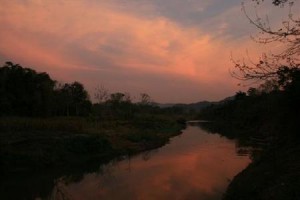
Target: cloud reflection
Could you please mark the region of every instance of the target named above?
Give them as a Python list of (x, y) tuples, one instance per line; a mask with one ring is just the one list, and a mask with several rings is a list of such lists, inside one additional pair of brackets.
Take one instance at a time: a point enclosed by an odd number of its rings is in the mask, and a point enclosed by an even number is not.
[(222, 138), (218, 135), (208, 134), (198, 127), (189, 127), (182, 135), (173, 139), (171, 143), (155, 152), (149, 160), (145, 161), (141, 155), (130, 159), (104, 166), (100, 173), (87, 174), (81, 182), (68, 184), (63, 186), (70, 195), (76, 199), (190, 199), (215, 200), (220, 199), (230, 180), (250, 162), (247, 156), (242, 157), (236, 155), (234, 141)]

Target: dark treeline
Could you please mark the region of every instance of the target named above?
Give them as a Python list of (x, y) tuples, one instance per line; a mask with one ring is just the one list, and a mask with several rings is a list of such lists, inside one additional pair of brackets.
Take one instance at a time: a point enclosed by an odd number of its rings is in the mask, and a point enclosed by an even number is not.
[[(200, 117), (214, 121), (215, 126), (212, 131), (235, 138), (242, 144), (250, 145), (252, 162), (248, 167), (236, 176), (230, 184), (225, 194), (223, 199), (228, 200), (248, 200), (257, 199), (266, 200), (270, 199), (277, 200), (296, 200), (300, 199), (300, 169), (300, 140), (299, 130), (300, 108), (300, 62), (299, 64), (300, 30), (299, 12), (295, 11), (296, 6), (296, 1), (290, 0), (251, 0), (257, 3), (254, 7), (256, 15), (251, 15), (246, 0), (242, 5), (242, 10), (249, 21), (258, 31), (257, 35), (252, 37), (254, 41), (261, 45), (270, 44), (280, 45), (280, 51), (276, 53), (273, 52), (274, 48), (273, 45), (269, 53), (263, 53), (256, 62), (250, 58), (236, 59), (232, 59), (235, 69), (231, 71), (231, 75), (239, 80), (252, 81), (266, 81), (257, 88), (249, 88), (248, 93), (240, 92), (236, 93), (233, 100), (224, 102), (221, 104), (212, 106), (204, 110), (200, 115)], [(282, 9), (289, 9), (285, 19), (277, 26), (269, 22), (275, 19), (270, 19), (267, 13), (264, 17), (260, 12), (259, 8), (262, 2), (271, 3), (278, 8), (278, 12)], [(206, 126), (207, 130), (211, 127)]]
[(232, 132), (232, 134), (239, 134), (235, 136), (253, 136), (285, 140), (289, 138), (299, 137), (298, 130), (298, 121), (300, 118), (300, 68), (293, 68), (281, 67), (277, 72), (277, 77), (271, 80), (268, 80), (257, 88), (250, 87), (247, 92), (237, 92), (233, 99), (223, 102), (220, 104), (212, 105), (202, 110), (200, 114), (200, 118), (215, 121), (217, 123), (232, 127), (239, 131)]
[(61, 84), (54, 80), (45, 72), (39, 73), (32, 69), (22, 67), (21, 65), (10, 62), (6, 62), (3, 67), (0, 67), (0, 116), (42, 117), (65, 116), (86, 116), (90, 115), (95, 116), (100, 119), (130, 119), (137, 113), (150, 113), (155, 114), (159, 113), (174, 114), (182, 112), (180, 109), (173, 108), (161, 109), (153, 103), (149, 95), (142, 93), (138, 103), (133, 103), (129, 94), (120, 92), (109, 94), (108, 91), (103, 88), (96, 88), (95, 97), (98, 103), (92, 104), (88, 93), (82, 84), (76, 81), (72, 83), (67, 83)]
[(280, 200), (289, 199), (300, 199), (299, 189), (300, 183), (299, 171), (300, 163), (299, 159), (300, 153), (300, 137), (299, 130), (300, 108), (300, 68), (294, 68), (280, 67), (277, 72), (276, 78), (267, 81), (257, 88), (250, 88), (247, 93), (241, 92), (236, 93), (233, 100), (232, 100), (208, 107), (201, 112), (199, 117), (215, 121), (205, 127), (212, 132), (217, 132), (231, 138), (237, 138), (240, 144), (252, 147), (251, 157), (253, 161), (245, 170), (236, 176), (229, 186), (224, 198), (229, 200), (242, 199), (246, 200), (255, 199), (276, 199)]
[(92, 103), (88, 93), (82, 84), (78, 82), (60, 84), (54, 80), (46, 73), (39, 73), (32, 69), (23, 67), (7, 61), (0, 69), (0, 133), (1, 137), (0, 166), (5, 171), (21, 167), (25, 169), (42, 169), (50, 165), (58, 166), (81, 162), (94, 156), (102, 158), (107, 157), (111, 158), (117, 155), (129, 154), (160, 146), (167, 142), (170, 137), (179, 134), (185, 124), (182, 116), (183, 110), (178, 108), (161, 108), (154, 103), (148, 94), (142, 93), (137, 102), (133, 102), (129, 94), (117, 92), (110, 94), (104, 87), (96, 88), (95, 95), (96, 103)]
[(57, 81), (51, 79), (47, 73), (39, 73), (32, 69), (28, 68), (24, 68), (18, 64), (15, 64), (11, 62), (6, 62), (4, 66), (0, 68), (0, 116), (27, 116), (31, 117), (54, 116), (74, 116), (85, 115), (91, 110), (91, 103), (87, 92), (84, 88), (82, 84), (78, 82), (62, 84), (58, 84)]

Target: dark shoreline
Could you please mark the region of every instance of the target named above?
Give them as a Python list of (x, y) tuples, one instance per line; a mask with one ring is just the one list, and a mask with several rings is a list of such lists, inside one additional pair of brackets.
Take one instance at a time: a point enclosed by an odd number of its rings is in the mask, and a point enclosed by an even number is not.
[[(60, 132), (42, 131), (28, 131), (27, 133), (22, 131), (7, 132), (0, 132), (1, 142), (1, 174), (0, 193), (2, 198), (7, 199), (15, 199), (22, 196), (26, 199), (30, 199), (36, 196), (35, 191), (40, 191), (39, 197), (46, 198), (52, 191), (56, 181), (63, 177), (67, 177), (75, 181), (79, 181), (85, 173), (101, 171), (99, 167), (104, 164), (117, 160), (122, 160), (143, 152), (147, 152), (160, 147), (168, 143), (169, 139), (182, 133), (181, 130), (185, 128), (185, 123), (179, 122), (171, 118), (167, 119), (154, 119), (160, 122), (165, 122), (165, 126), (153, 129), (143, 129), (139, 126), (135, 126), (130, 122), (115, 128), (115, 132), (103, 135), (101, 134)], [(11, 193), (11, 188), (18, 192), (18, 194)], [(100, 146), (100, 149), (94, 147)], [(147, 137), (150, 140), (146, 141)], [(17, 148), (11, 151), (15, 147)]]
[[(263, 137), (261, 133), (264, 129), (256, 127), (251, 129), (249, 128), (236, 128), (239, 127), (243, 127), (232, 123), (224, 121), (219, 121), (212, 123), (202, 123), (201, 127), (211, 133), (219, 133), (219, 134), (229, 138), (238, 140), (238, 145), (252, 148), (251, 155), (252, 162), (242, 171), (233, 178), (228, 187), (223, 197), (224, 200), (288, 200), (296, 200), (300, 199), (300, 154), (299, 137), (273, 138)], [(254, 137), (260, 137), (259, 142), (253, 141)], [(279, 129), (278, 131), (283, 131)]]
[[(110, 129), (106, 127), (99, 130), (95, 130), (88, 132), (84, 130), (89, 128), (89, 124), (83, 128), (83, 133), (70, 131), (40, 130), (35, 130), (31, 127), (32, 130), (23, 131), (14, 126), (14, 130), (2, 129), (0, 133), (1, 141), (1, 174), (5, 175), (10, 173), (40, 171), (47, 169), (60, 168), (70, 168), (82, 165), (88, 163), (104, 163), (121, 156), (130, 156), (145, 151), (157, 148), (166, 144), (170, 138), (180, 134), (185, 125), (184, 123), (180, 123), (171, 118), (165, 119), (154, 119), (150, 122), (144, 122), (141, 124), (134, 122), (109, 122)], [(157, 123), (163, 123), (165, 124), (156, 128)], [(75, 119), (81, 121), (86, 119)], [(43, 120), (48, 122), (48, 119)]]
[(270, 199), (275, 200), (296, 200), (300, 199), (300, 193), (299, 189), (300, 183), (300, 148), (296, 143), (283, 146), (276, 146), (263, 152), (260, 158), (251, 163), (250, 165), (236, 176), (230, 184), (224, 196), (224, 200), (250, 200), (257, 199), (266, 200)]

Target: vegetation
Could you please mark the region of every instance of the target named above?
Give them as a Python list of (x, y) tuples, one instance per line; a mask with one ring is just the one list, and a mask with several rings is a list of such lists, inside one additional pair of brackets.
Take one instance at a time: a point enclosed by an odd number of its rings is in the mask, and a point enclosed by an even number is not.
[(38, 117), (61, 116), (78, 116), (87, 115), (91, 108), (91, 104), (87, 92), (81, 83), (77, 82), (69, 84), (59, 85), (56, 81), (52, 80), (47, 73), (37, 73), (36, 71), (29, 68), (24, 68), (18, 64), (14, 64), (11, 62), (6, 62), (4, 66), (0, 68), (0, 116), (17, 116)]
[(238, 138), (243, 145), (250, 145), (254, 148), (252, 155), (253, 163), (237, 176), (230, 185), (224, 199), (232, 200), (239, 199), (299, 199), (300, 174), (298, 172), (300, 168), (300, 140), (298, 120), (300, 119), (300, 69), (296, 69), (280, 68), (277, 73), (278, 75), (277, 80), (269, 81), (257, 88), (250, 88), (247, 93), (241, 92), (236, 93), (235, 98), (217, 105), (213, 105), (204, 109), (199, 116), (200, 118), (212, 121), (213, 128), (207, 126), (212, 124), (207, 124), (205, 128), (213, 132), (217, 132), (231, 138)]
[(139, 102), (133, 104), (129, 94), (119, 92), (110, 94), (102, 87), (97, 89), (95, 96), (98, 103), (92, 104), (88, 94), (83, 85), (79, 82), (59, 84), (46, 73), (40, 73), (28, 68), (24, 68), (20, 65), (7, 62), (0, 70), (1, 91), (0, 102), (0, 125), (1, 149), (0, 154), (1, 172), (8, 172), (40, 170), (51, 168), (74, 166), (89, 162), (103, 162), (120, 155), (128, 155), (160, 146), (166, 143), (170, 137), (179, 134), (184, 125), (184, 121), (179, 112), (173, 112), (172, 108), (166, 109), (161, 109), (153, 104), (149, 95), (143, 93)]
[[(299, 52), (300, 20), (294, 18), (292, 11), (293, 1), (272, 1), (275, 6), (285, 6), (288, 2), (291, 9), (288, 20), (283, 22), (281, 27), (277, 29), (270, 27), (268, 20), (264, 21), (262, 18), (252, 19), (249, 17), (244, 6), (243, 9), (250, 22), (259, 29), (261, 35), (253, 40), (263, 44), (277, 42), (282, 45), (283, 51), (278, 54), (264, 54), (258, 63), (252, 62), (244, 62), (234, 61), (236, 71), (231, 72), (234, 77), (243, 80), (265, 80), (258, 88), (249, 88), (248, 93), (241, 92), (237, 92), (233, 100), (230, 100), (218, 105), (213, 105), (203, 110), (199, 116), (200, 118), (212, 120), (215, 126), (212, 130), (212, 132), (216, 131), (229, 137), (234, 137), (240, 139), (245, 144), (254, 146), (252, 156), (253, 161), (244, 171), (237, 175), (231, 183), (224, 197), (227, 200), (244, 199), (242, 200), (259, 199), (265, 200), (270, 199), (286, 200), (284, 199), (300, 199), (300, 194), (299, 190), (300, 184), (300, 176), (299, 172), (300, 166), (300, 137), (299, 133), (300, 105), (300, 75)], [(259, 3), (262, 1), (255, 1)], [(212, 128), (207, 126), (208, 129)]]
[[(148, 94), (142, 93), (138, 103), (133, 103), (129, 94), (119, 92), (111, 93), (102, 86), (98, 86), (95, 91), (95, 97), (96, 103), (92, 103), (87, 92), (82, 84), (78, 82), (59, 84), (46, 73), (40, 73), (8, 61), (0, 70), (0, 168), (4, 177), (13, 172), (43, 171), (47, 169), (62, 169), (81, 165), (104, 162), (114, 157), (133, 154), (145, 150), (161, 146), (166, 143), (171, 136), (179, 134), (184, 125), (184, 112), (197, 112), (192, 105), (186, 110), (182, 106), (172, 107), (162, 109), (155, 105)], [(300, 111), (300, 75), (299, 52), (300, 21), (293, 16), (292, 9), (287, 21), (282, 22), (282, 27), (275, 29), (268, 24), (268, 19), (264, 20), (258, 16), (253, 20), (243, 7), (246, 16), (253, 25), (257, 27), (261, 35), (253, 39), (261, 44), (276, 42), (283, 45), (283, 51), (277, 54), (264, 54), (256, 63), (251, 61), (247, 62), (234, 60), (235, 70), (231, 75), (242, 80), (264, 80), (263, 84), (256, 88), (252, 87), (246, 92), (237, 92), (233, 99), (229, 99), (219, 104), (211, 102), (208, 107), (199, 109), (200, 113), (197, 118), (213, 121), (202, 125), (206, 129), (212, 132), (218, 132), (230, 138), (240, 138), (240, 144), (253, 145), (252, 157), (253, 162), (241, 173), (235, 177), (224, 196), (227, 200), (244, 199), (300, 199), (299, 187), (300, 183), (300, 143), (299, 127)], [(284, 0), (271, 0), (275, 6), (292, 6), (294, 1)], [(61, 177), (59, 173), (51, 178)], [(255, 0), (258, 4), (265, 0)]]

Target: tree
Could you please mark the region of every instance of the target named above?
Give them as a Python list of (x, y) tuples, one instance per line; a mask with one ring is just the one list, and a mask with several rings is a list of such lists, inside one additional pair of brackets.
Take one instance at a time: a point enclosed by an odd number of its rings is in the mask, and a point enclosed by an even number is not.
[(149, 105), (153, 102), (152, 101), (149, 95), (145, 93), (141, 93), (140, 96), (140, 98), (138, 103), (141, 105)]
[(91, 107), (91, 102), (90, 102), (88, 94), (84, 87), (81, 83), (74, 81), (76, 82), (70, 83), (72, 84), (66, 83), (65, 84), (58, 86), (58, 87), (56, 91), (56, 97), (58, 104), (57, 113), (60, 113), (60, 115), (73, 116), (78, 116), (85, 115), (90, 111)]
[(250, 87), (247, 92), (247, 95), (251, 97), (255, 97), (255, 96), (259, 95), (259, 92), (256, 88)]
[(273, 79), (269, 80), (267, 80), (262, 84), (258, 87), (258, 90), (260, 94), (266, 94), (270, 93), (274, 91), (278, 91), (280, 86), (279, 85), (278, 81)]
[(47, 73), (38, 73), (34, 70), (29, 68), (23, 68), (21, 65), (10, 62), (6, 62), (4, 66), (0, 68), (0, 106), (1, 114), (10, 115), (35, 116), (47, 116), (51, 115), (51, 112), (53, 103), (53, 93), (55, 81), (51, 79)]
[(72, 103), (75, 108), (75, 114), (78, 115), (76, 116), (85, 114), (89, 109), (91, 103), (90, 102), (88, 93), (85, 89), (83, 85), (81, 83), (74, 81), (70, 86), (72, 99)]
[(110, 99), (108, 101), (112, 103), (113, 104), (120, 104), (120, 103), (125, 101), (125, 95), (124, 93), (116, 92), (118, 93), (114, 93), (110, 95)]
[(33, 117), (40, 116), (63, 115), (72, 115), (74, 116), (85, 115), (91, 110), (91, 103), (87, 92), (82, 84), (78, 82), (62, 84), (60, 84), (50, 78), (50, 77), (46, 72), (39, 73), (32, 69), (22, 67), (21, 65), (10, 62), (6, 62), (4, 66), (0, 68), (0, 115), (29, 116)]
[(108, 100), (109, 96), (109, 93), (107, 89), (102, 85), (99, 86), (99, 85), (95, 88), (95, 92), (94, 97), (97, 103), (100, 104), (101, 104)]
[(241, 91), (240, 91), (236, 93), (234, 97), (235, 100), (241, 100), (245, 99), (246, 95), (246, 93)]
[[(294, 16), (292, 9), (293, 7), (293, 1), (285, 0), (272, 0), (272, 2), (275, 6), (288, 4), (289, 2), (290, 10), (287, 21), (282, 21), (281, 27), (277, 28), (278, 29), (271, 27), (268, 18), (264, 19), (258, 16), (254, 19), (249, 16), (243, 3), (243, 10), (246, 16), (249, 20), (251, 24), (255, 26), (259, 31), (259, 36), (252, 38), (260, 44), (265, 44), (277, 42), (283, 46), (283, 50), (279, 53), (265, 54), (264, 53), (257, 63), (253, 62), (237, 61), (233, 60), (236, 70), (231, 73), (236, 78), (243, 80), (251, 80), (255, 79), (264, 80), (278, 78), (278, 72), (282, 66), (286, 66), (291, 69), (300, 67), (299, 57), (300, 55), (300, 20), (299, 16)], [(264, 0), (255, 0), (259, 3)]]

